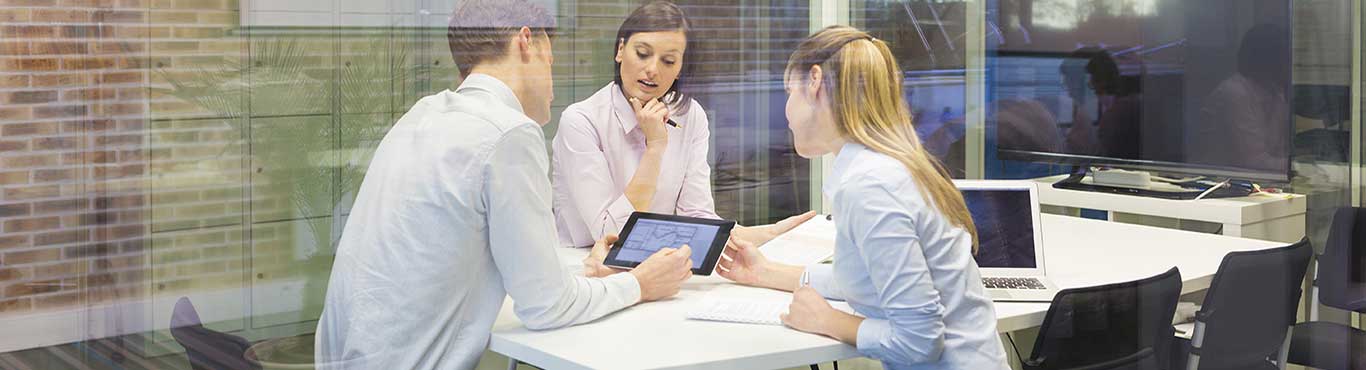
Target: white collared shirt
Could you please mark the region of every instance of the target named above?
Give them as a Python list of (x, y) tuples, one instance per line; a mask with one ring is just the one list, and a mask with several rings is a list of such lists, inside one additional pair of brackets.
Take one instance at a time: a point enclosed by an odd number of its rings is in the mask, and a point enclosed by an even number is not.
[[(552, 145), (553, 154), (554, 210), (561, 246), (590, 246), (605, 235), (618, 233), (635, 208), (625, 196), (625, 188), (631, 181), (646, 150), (645, 134), (640, 130), (632, 108), (616, 83), (609, 83), (590, 97), (567, 107), (561, 116), (558, 130)], [(666, 126), (668, 144), (662, 158), (655, 193), (648, 212), (716, 219), (710, 176), (711, 168), (707, 161), (710, 141), (709, 122), (701, 106), (690, 99), (687, 111), (672, 118), (680, 127)]]
[(966, 231), (954, 225), (922, 196), (920, 187), (903, 164), (893, 158), (873, 151), (860, 144), (849, 143), (838, 153), (833, 171), (824, 184), (824, 194), (833, 200), (833, 213), (837, 231), (834, 265), (815, 265), (808, 267), (812, 286), (825, 297), (846, 300), (858, 313), (867, 317), (858, 328), (857, 347), (861, 353), (881, 361), (887, 369), (957, 369), (964, 370), (1007, 369), (1004, 350), (996, 331), (994, 307), (983, 286), (978, 268), (971, 254), (972, 238)]
[(476, 74), (467, 77), (455, 93), (448, 90), (422, 99), (395, 124), (380, 143), (360, 189), (339, 245), (317, 334), (316, 349), (319, 363), (344, 362), (327, 368), (370, 369), (472, 369), (489, 343), (491, 328), (506, 296), (511, 295), (517, 316), (531, 329), (553, 328), (591, 321), (639, 301), (639, 284), (629, 272), (598, 279), (568, 274), (556, 255), (547, 157), (541, 128), (523, 113), (516, 97), (506, 85), (491, 76)]

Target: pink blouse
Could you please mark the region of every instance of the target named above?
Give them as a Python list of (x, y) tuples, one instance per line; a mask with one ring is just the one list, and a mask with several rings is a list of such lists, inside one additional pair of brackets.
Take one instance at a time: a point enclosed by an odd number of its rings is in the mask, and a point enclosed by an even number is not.
[[(615, 83), (610, 83), (589, 97), (567, 107), (561, 116), (557, 133), (552, 142), (552, 181), (554, 189), (553, 205), (560, 245), (581, 247), (590, 246), (604, 235), (619, 233), (634, 209), (624, 193), (646, 149), (644, 134), (639, 128), (633, 110)], [(671, 117), (680, 127), (665, 126), (668, 133), (668, 145), (662, 159), (655, 194), (648, 212), (718, 219), (714, 207), (708, 159), (709, 141), (709, 122), (701, 106), (691, 99), (686, 114)]]

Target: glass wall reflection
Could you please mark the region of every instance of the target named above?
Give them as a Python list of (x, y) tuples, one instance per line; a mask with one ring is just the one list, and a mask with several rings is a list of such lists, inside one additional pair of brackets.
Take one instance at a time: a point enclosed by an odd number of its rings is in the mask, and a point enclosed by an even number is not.
[(967, 46), (969, 38), (966, 18), (969, 6), (976, 6), (968, 1), (852, 1), (850, 21), (853, 26), (866, 30), (874, 36), (887, 42), (903, 71), (906, 97), (910, 105), (916, 131), (928, 150), (941, 161), (955, 178), (964, 178), (966, 174), (965, 154), (966, 150), (966, 67), (969, 56)]
[[(6, 332), (32, 333), (0, 340), (0, 368), (75, 368), (188, 369), (191, 361), (214, 368), (235, 367), (252, 355), (259, 362), (308, 362), (335, 249), (375, 147), (391, 125), (421, 97), (456, 86), (461, 78), (446, 46), (446, 21), (459, 0), (321, 1), (211, 0), (101, 0), (0, 3), (0, 65), (0, 230), (0, 327)], [(710, 161), (718, 214), (745, 224), (766, 224), (809, 209), (809, 165), (795, 155), (783, 116), (782, 70), (791, 50), (810, 31), (807, 1), (762, 0), (732, 3), (678, 1), (696, 24), (698, 74), (688, 80), (711, 123)], [(586, 98), (613, 78), (614, 33), (626, 15), (643, 1), (544, 0), (557, 19), (554, 123), (565, 106)], [(557, 132), (553, 123), (545, 128), (547, 141)]]
[[(0, 333), (0, 369), (190, 369), (192, 360), (213, 368), (312, 362), (312, 334), (321, 311), (334, 252), (374, 149), (393, 123), (420, 98), (453, 87), (462, 80), (446, 46), (446, 18), (460, 0), (32, 0), (0, 3)], [(848, 22), (888, 42), (902, 67), (917, 134), (956, 178), (968, 176), (969, 83), (985, 83), (985, 177), (1028, 178), (1067, 173), (1073, 166), (1031, 153), (1182, 162), (1263, 173), (1286, 170), (1286, 190), (1309, 195), (1308, 235), (1322, 247), (1334, 208), (1351, 204), (1350, 143), (1362, 139), (1351, 131), (1352, 80), (1351, 0), (1260, 1), (1271, 5), (1169, 10), (1190, 0), (1078, 0), (848, 1)], [(810, 163), (796, 156), (784, 114), (783, 70), (789, 54), (812, 29), (812, 14), (823, 2), (791, 0), (676, 1), (695, 22), (697, 74), (686, 81), (712, 124), (708, 159), (717, 214), (745, 225), (767, 224), (809, 209), (812, 199)], [(586, 99), (613, 79), (614, 32), (641, 0), (541, 0), (557, 19), (554, 108), (544, 137), (554, 138), (559, 115), (567, 105)], [(1284, 136), (1230, 137), (1169, 125), (1173, 122), (1249, 122), (1244, 117), (1272, 119)], [(967, 81), (971, 40), (985, 43), (986, 81)], [(1268, 67), (1238, 67), (1243, 45), (1264, 46), (1252, 55), (1287, 53)], [(1218, 63), (1190, 68), (1192, 59), (1210, 56)], [(1198, 82), (1183, 85), (1170, 78), (1178, 73)], [(973, 7), (985, 8), (984, 19), (970, 19)], [(1186, 154), (1220, 148), (1196, 161)], [(1221, 29), (1212, 19), (1238, 21)], [(1251, 149), (1230, 148), (1267, 139)]]

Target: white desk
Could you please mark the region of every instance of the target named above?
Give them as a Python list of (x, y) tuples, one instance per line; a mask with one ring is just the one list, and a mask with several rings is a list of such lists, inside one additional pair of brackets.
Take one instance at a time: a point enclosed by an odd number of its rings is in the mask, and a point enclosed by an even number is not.
[[(730, 284), (717, 276), (691, 279), (677, 298), (666, 301), (641, 304), (592, 323), (558, 330), (537, 332), (524, 329), (506, 306), (494, 328), (490, 350), (547, 369), (767, 369), (800, 366), (860, 356), (854, 348), (831, 339), (781, 327), (684, 320), (684, 313), (705, 291)], [(1047, 268), (1052, 279), (1064, 289), (1133, 280), (1159, 274), (1174, 265), (1180, 268), (1184, 282), (1183, 293), (1206, 289), (1223, 256), (1230, 251), (1257, 250), (1283, 245), (1278, 243), (1046, 214), (1043, 218)], [(997, 303), (998, 331), (1015, 331), (1040, 325), (1049, 305), (1045, 303)], [(567, 263), (579, 263), (586, 250), (560, 250)]]
[(1082, 208), (1109, 211), (1111, 220), (1128, 222), (1127, 215), (1137, 215), (1161, 218), (1191, 220), (1213, 223), (1222, 225), (1221, 234), (1226, 235), (1290, 243), (1298, 241), (1305, 235), (1307, 198), (1302, 195), (1289, 195), (1289, 197), (1257, 196), (1234, 198), (1192, 200), (1171, 200), (1128, 195), (1052, 188), (1052, 184), (1067, 176), (1063, 175), (1034, 179), (1038, 184), (1041, 205), (1071, 208)]

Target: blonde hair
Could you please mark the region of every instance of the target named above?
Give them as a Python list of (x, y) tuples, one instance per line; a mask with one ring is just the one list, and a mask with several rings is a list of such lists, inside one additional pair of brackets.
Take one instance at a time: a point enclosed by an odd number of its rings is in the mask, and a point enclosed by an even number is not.
[(902, 92), (902, 73), (886, 44), (855, 28), (844, 26), (831, 26), (816, 33), (804, 40), (790, 58), (786, 70), (788, 76), (804, 76), (811, 67), (819, 65), (823, 72), (823, 89), (829, 93), (840, 134), (846, 139), (863, 145), (876, 152), (892, 157), (904, 165), (920, 188), (921, 194), (954, 224), (970, 234), (973, 241), (972, 253), (976, 254), (978, 245), (976, 229), (965, 202), (946, 169), (925, 150), (912, 126), (912, 117)]

